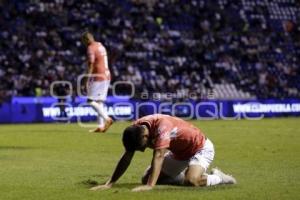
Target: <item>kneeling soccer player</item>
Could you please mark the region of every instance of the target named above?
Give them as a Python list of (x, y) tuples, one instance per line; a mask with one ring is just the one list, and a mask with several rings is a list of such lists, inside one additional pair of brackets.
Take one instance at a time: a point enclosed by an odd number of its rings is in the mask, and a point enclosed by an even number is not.
[(151, 166), (149, 166), (142, 178), (142, 182), (144, 185), (134, 188), (133, 191), (138, 191), (151, 190), (157, 184), (172, 184), (179, 185), (202, 186), (209, 186), (221, 184), (235, 184), (236, 180), (232, 176), (225, 174), (218, 169), (212, 169), (212, 174), (207, 174), (206, 171), (213, 160), (214, 156), (214, 147), (211, 141), (197, 128), (191, 124), (179, 118), (160, 114), (154, 114), (139, 119), (132, 125), (126, 128), (123, 133), (123, 144), (125, 148), (125, 152), (118, 163), (112, 177), (103, 185), (95, 186), (90, 190), (98, 190), (111, 188), (114, 183), (124, 174), (130, 163), (136, 150), (143, 151), (148, 147), (153, 149), (153, 156)]

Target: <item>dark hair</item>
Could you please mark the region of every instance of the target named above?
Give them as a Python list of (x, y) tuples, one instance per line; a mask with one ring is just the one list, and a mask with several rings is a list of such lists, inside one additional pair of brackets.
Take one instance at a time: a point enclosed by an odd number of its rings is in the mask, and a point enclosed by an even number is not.
[(124, 146), (127, 152), (128, 151), (132, 151), (130, 152), (137, 150), (141, 148), (142, 146), (141, 141), (142, 143), (142, 135), (145, 130), (144, 130), (143, 126), (139, 125), (133, 125), (129, 126), (124, 130), (123, 135), (122, 141)]
[(88, 31), (84, 31), (81, 35), (81, 37), (93, 37), (93, 34), (92, 33)]

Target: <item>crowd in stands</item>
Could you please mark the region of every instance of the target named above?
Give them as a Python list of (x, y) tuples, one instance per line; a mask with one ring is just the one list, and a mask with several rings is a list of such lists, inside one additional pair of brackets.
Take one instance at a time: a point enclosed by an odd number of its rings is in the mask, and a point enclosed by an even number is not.
[[(112, 78), (112, 82), (119, 81), (131, 81), (135, 86), (136, 98), (140, 95), (164, 94), (171, 93), (173, 97), (186, 98), (192, 97), (198, 99), (204, 98), (213, 92), (216, 84), (231, 84), (242, 93), (247, 92), (254, 98), (300, 98), (300, 3), (296, 0), (240, 0), (236, 1), (226, 0), (191, 0), (187, 1), (177, 0), (102, 0), (77, 1), (73, 0), (33, 0), (29, 1), (5, 0), (0, 2), (0, 99), (8, 100), (13, 96), (49, 96), (51, 82), (58, 80), (70, 81), (73, 85), (73, 89), (77, 87), (77, 77), (86, 72), (86, 54), (85, 47), (81, 44), (80, 37), (83, 31), (88, 30), (92, 32), (96, 38), (107, 47)], [(233, 98), (239, 98), (238, 94)]]

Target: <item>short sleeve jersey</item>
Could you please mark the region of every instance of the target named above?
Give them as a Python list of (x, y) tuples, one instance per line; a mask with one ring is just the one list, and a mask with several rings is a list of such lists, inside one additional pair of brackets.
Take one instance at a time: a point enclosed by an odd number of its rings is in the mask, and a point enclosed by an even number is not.
[(151, 144), (150, 148), (157, 149), (166, 148), (170, 150), (174, 155), (176, 159), (181, 160), (187, 160), (195, 154), (198, 150), (202, 148), (205, 142), (205, 136), (202, 131), (190, 123), (183, 120), (179, 118), (167, 115), (157, 114), (142, 117), (133, 123), (135, 124), (144, 125), (148, 127), (150, 136)]
[(94, 75), (93, 79), (98, 81), (109, 80), (111, 79), (110, 73), (108, 65), (107, 53), (105, 47), (99, 42), (93, 42), (88, 46), (87, 50), (88, 62), (93, 65), (93, 69), (92, 74)]

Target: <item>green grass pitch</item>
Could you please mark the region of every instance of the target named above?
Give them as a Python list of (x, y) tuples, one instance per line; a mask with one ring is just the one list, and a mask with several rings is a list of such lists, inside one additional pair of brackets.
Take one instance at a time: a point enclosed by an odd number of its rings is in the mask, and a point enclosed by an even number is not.
[(94, 183), (103, 183), (109, 178), (123, 150), (121, 143), (121, 133), (128, 122), (116, 122), (106, 134), (91, 134), (76, 124), (44, 124), (22, 125), (0, 125), (0, 200), (7, 200), (65, 200), (116, 199), (120, 200), (133, 199), (153, 200), (168, 199), (172, 200), (199, 199), (207, 200), (212, 199), (238, 199), (245, 200), (261, 199), (280, 200), (284, 199), (291, 200), (300, 199), (300, 118), (287, 118), (285, 119), (267, 119), (256, 121), (245, 120), (235, 121), (192, 121), (196, 126), (200, 127), (213, 142), (216, 150), (216, 155), (212, 166), (216, 166), (236, 177), (238, 184), (199, 188), (168, 186), (157, 186), (154, 190), (140, 193), (134, 193), (130, 190), (139, 184), (141, 176), (151, 160), (151, 150), (136, 154), (130, 167), (115, 187), (107, 191), (89, 191), (88, 189)]

